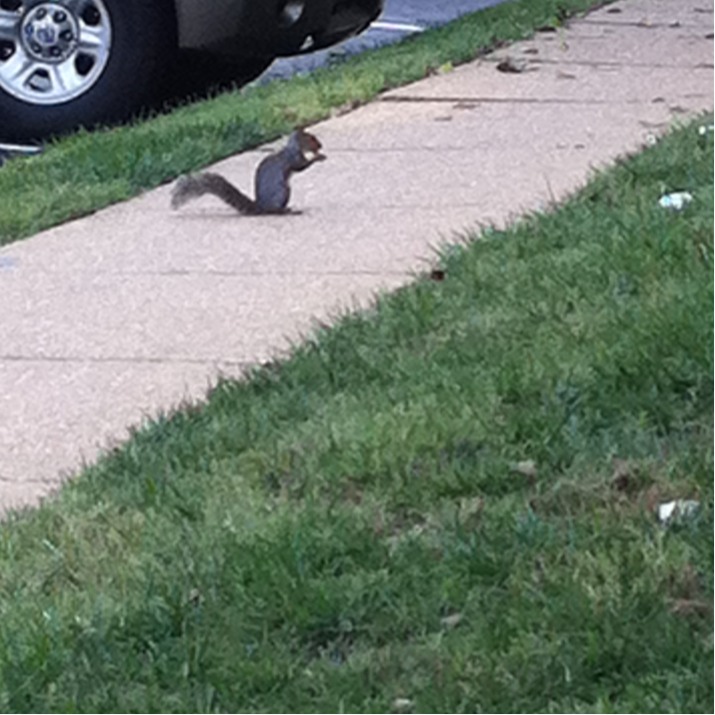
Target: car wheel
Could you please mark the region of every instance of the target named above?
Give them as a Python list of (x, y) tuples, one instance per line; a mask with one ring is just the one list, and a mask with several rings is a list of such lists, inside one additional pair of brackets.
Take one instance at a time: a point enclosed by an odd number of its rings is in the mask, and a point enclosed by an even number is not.
[(165, 0), (0, 0), (0, 139), (15, 140), (37, 139), (70, 131), (81, 125), (86, 126), (125, 118), (150, 99), (176, 49), (176, 25), (172, 2)]

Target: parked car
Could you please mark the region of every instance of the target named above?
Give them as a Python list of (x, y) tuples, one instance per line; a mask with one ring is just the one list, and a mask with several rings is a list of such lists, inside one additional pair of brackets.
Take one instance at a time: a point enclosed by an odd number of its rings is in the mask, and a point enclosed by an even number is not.
[(175, 67), (178, 49), (200, 49), (237, 58), (254, 72), (267, 66), (276, 57), (313, 51), (337, 43), (365, 29), (381, 12), (384, 0), (0, 0), (0, 140), (26, 140), (64, 132), (83, 126), (123, 119), (152, 99)]

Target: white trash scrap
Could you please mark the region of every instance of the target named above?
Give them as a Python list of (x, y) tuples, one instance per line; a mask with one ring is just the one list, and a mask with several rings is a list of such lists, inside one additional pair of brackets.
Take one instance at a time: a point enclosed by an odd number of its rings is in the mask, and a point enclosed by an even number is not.
[(665, 525), (678, 518), (686, 518), (694, 516), (698, 510), (700, 505), (698, 501), (692, 500), (675, 500), (659, 504), (657, 512), (659, 521)]
[(688, 204), (692, 202), (694, 198), (693, 195), (688, 192), (676, 192), (662, 196), (659, 201), (659, 205), (663, 208), (678, 211), (683, 210)]

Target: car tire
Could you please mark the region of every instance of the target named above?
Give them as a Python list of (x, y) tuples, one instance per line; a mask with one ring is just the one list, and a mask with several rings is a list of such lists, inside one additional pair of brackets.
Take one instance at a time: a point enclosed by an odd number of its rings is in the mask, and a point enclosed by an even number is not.
[(172, 0), (0, 0), (0, 140), (18, 141), (40, 139), (85, 127), (125, 119), (152, 98), (172, 61), (177, 49), (176, 19)]

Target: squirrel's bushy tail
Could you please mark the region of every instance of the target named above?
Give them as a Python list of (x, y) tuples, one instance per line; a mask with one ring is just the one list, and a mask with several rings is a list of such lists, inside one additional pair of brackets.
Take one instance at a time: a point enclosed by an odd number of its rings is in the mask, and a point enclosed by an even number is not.
[(175, 184), (172, 191), (171, 204), (172, 209), (176, 210), (188, 202), (206, 194), (214, 195), (241, 213), (250, 214), (256, 213), (256, 203), (241, 192), (223, 177), (217, 174), (207, 172), (201, 174), (181, 176)]
[(177, 180), (172, 189), (171, 202), (171, 209), (176, 210), (192, 199), (196, 194), (194, 187), (195, 183), (195, 176), (183, 175)]

